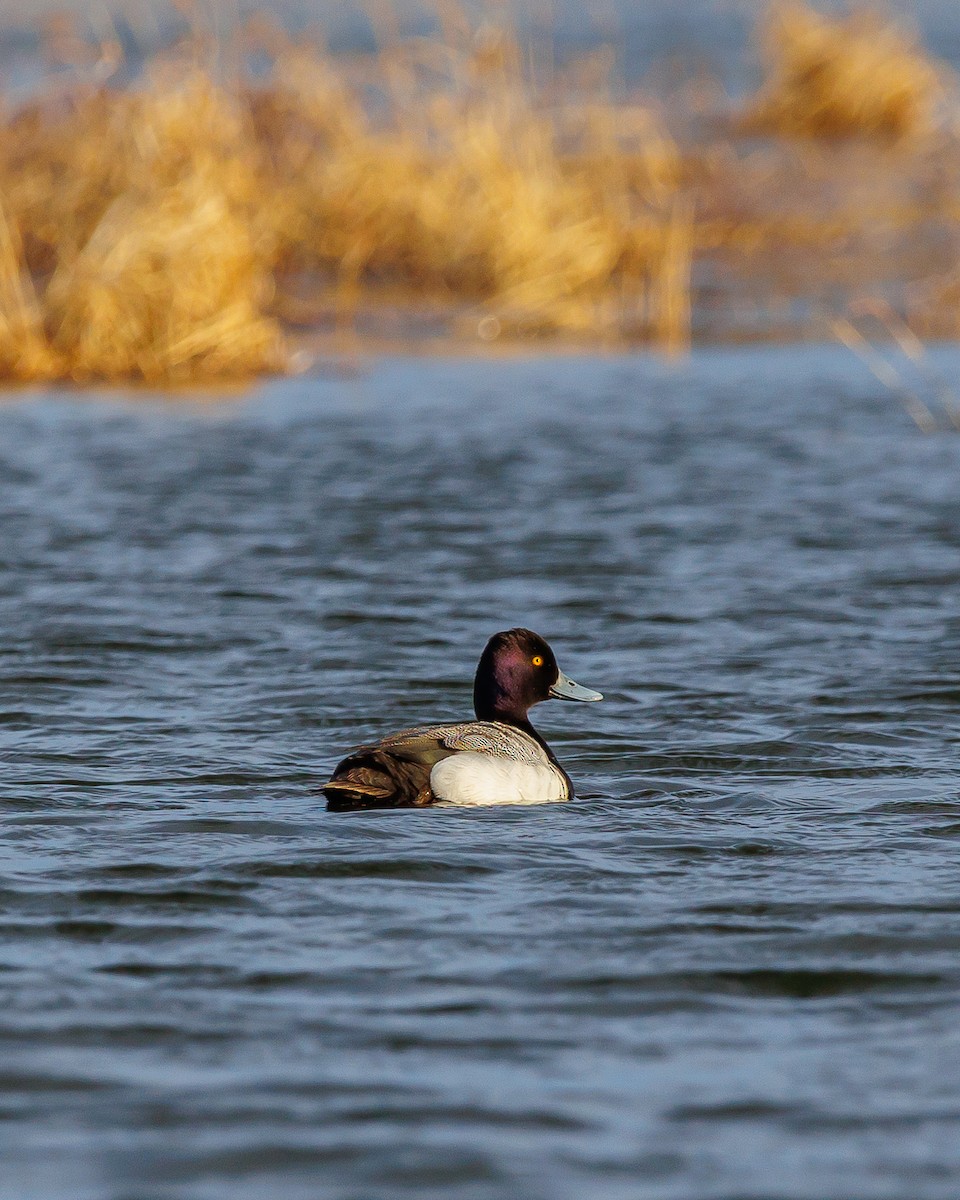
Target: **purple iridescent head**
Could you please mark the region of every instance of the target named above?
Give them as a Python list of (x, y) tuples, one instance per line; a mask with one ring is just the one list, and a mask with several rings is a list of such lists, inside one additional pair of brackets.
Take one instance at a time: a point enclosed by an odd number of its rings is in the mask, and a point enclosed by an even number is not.
[(553, 651), (545, 640), (528, 629), (517, 628), (492, 635), (480, 658), (474, 683), (474, 707), (478, 720), (518, 723), (526, 721), (528, 710), (537, 703), (552, 698), (581, 701), (599, 701), (601, 694), (574, 683), (559, 670)]

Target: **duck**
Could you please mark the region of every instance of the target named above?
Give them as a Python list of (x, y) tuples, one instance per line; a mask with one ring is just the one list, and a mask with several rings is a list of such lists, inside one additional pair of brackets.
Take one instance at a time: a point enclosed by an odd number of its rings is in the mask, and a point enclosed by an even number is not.
[(601, 693), (577, 684), (560, 670), (553, 651), (544, 638), (524, 627), (494, 633), (487, 643), (479, 660), (474, 683), (474, 721), (409, 728), (354, 750), (338, 764), (330, 780), (319, 789), (326, 797), (328, 811), (449, 805), (526, 804), (573, 799), (573, 783), (546, 742), (531, 724), (527, 713), (536, 704), (551, 699), (585, 702), (601, 701)]

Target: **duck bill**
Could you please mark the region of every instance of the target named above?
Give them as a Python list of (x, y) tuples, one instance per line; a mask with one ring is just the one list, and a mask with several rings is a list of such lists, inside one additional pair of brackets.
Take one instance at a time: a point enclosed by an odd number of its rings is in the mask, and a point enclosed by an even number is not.
[(603, 698), (601, 693), (579, 685), (560, 672), (556, 681), (552, 686), (549, 693), (552, 698), (571, 701), (592, 702), (599, 701)]

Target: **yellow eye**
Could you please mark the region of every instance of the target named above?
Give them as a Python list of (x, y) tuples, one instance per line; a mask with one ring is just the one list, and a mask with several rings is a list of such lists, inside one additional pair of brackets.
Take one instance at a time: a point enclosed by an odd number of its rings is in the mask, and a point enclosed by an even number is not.
[(542, 656), (537, 655), (532, 658), (532, 662), (533, 666), (538, 667), (542, 666), (544, 661)]

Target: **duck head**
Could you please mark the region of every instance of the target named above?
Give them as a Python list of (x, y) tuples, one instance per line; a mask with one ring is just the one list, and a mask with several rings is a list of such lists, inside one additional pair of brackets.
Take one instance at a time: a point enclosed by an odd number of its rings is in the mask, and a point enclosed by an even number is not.
[(551, 647), (543, 638), (527, 629), (517, 628), (492, 635), (480, 658), (474, 683), (474, 705), (477, 719), (489, 721), (505, 721), (512, 724), (525, 724), (528, 711), (533, 705), (550, 698), (589, 702), (602, 700), (602, 694), (575, 683), (560, 671)]

